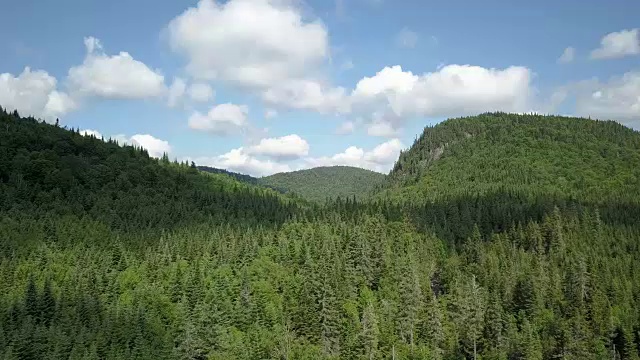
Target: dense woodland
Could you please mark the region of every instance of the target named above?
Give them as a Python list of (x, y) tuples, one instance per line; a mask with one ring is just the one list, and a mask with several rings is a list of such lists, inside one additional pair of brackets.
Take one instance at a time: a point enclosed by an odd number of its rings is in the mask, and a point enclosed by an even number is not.
[[(146, 152), (0, 111), (0, 358), (9, 359), (638, 359), (640, 352), (640, 226), (637, 222), (637, 166), (639, 134), (616, 124), (577, 119), (499, 114), (451, 120), (426, 131), (405, 154), (371, 201), (338, 198), (323, 205), (312, 204), (220, 174), (201, 173), (192, 165), (150, 158)], [(470, 151), (477, 152), (476, 164), (496, 167), (476, 170), (466, 161), (458, 171), (453, 164)], [(535, 163), (524, 171), (497, 166), (496, 157), (511, 165)], [(505, 155), (512, 143), (530, 145), (527, 151)], [(422, 200), (406, 198), (405, 188), (423, 195)]]
[(551, 194), (599, 202), (640, 200), (640, 137), (638, 133), (614, 121), (601, 121), (555, 116), (529, 115), (520, 116), (502, 113), (488, 113), (478, 116), (448, 120), (433, 127), (428, 127), (408, 151), (401, 154), (389, 177), (387, 186), (392, 188), (383, 195), (408, 200), (434, 199), (456, 195), (479, 194), (507, 191), (515, 191), (530, 194)]
[(329, 167), (321, 167), (276, 174), (257, 179), (257, 184), (274, 188), (286, 193), (296, 194), (305, 199), (319, 203), (324, 203), (329, 199), (334, 200), (338, 198), (356, 198), (356, 200), (364, 200), (369, 198), (376, 187), (384, 182), (385, 176), (379, 173), (364, 169), (346, 166), (333, 166)]

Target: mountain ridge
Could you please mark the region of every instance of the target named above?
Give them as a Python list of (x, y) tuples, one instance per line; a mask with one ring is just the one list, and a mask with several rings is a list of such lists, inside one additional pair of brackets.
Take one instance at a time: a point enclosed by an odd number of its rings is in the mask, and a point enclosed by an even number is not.
[(348, 166), (323, 166), (313, 168), (275, 174), (259, 178), (258, 183), (295, 193), (306, 199), (317, 202), (323, 202), (328, 199), (345, 198), (351, 198), (355, 197), (360, 200), (368, 198), (376, 187), (384, 181), (386, 175), (366, 169)]
[(613, 121), (600, 121), (569, 117), (496, 113), (486, 113), (476, 116), (450, 119), (431, 127), (427, 127), (408, 150), (402, 152), (389, 175), (382, 191), (382, 196), (388, 195), (409, 198), (408, 194), (420, 194), (422, 198), (435, 198), (444, 192), (465, 193), (486, 193), (503, 187), (515, 190), (528, 188), (531, 192), (562, 193), (577, 197), (596, 199), (634, 195), (635, 200), (640, 198), (640, 133)]

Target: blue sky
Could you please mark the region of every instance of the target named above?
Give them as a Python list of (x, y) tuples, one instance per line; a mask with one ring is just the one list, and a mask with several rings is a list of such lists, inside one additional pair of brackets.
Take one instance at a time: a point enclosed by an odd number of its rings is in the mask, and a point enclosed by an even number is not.
[(640, 122), (640, 3), (636, 1), (449, 1), (332, 0), (126, 1), (3, 1), (3, 29), (0, 40), (6, 50), (0, 60), (0, 105), (52, 121), (58, 116), (62, 124), (147, 148), (152, 156), (168, 152), (171, 157), (256, 175), (324, 165), (351, 165), (387, 172), (403, 148), (407, 148), (424, 127), (447, 118), (495, 110), (568, 114), (618, 120), (637, 129)]

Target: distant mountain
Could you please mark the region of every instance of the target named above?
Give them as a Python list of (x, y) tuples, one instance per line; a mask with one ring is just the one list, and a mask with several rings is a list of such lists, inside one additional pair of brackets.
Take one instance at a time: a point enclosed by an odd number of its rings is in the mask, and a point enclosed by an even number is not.
[(263, 182), (261, 178), (254, 177), (250, 175), (229, 171), (224, 169), (216, 168), (205, 166), (197, 166), (197, 169), (204, 172), (215, 174), (221, 174), (226, 175), (233, 178), (238, 181), (249, 184), (263, 187), (272, 189), (279, 192), (284, 194), (288, 190), (281, 188), (279, 188)]
[(210, 173), (227, 175), (232, 177), (239, 181), (255, 185), (258, 185), (259, 179), (255, 177), (249, 175), (233, 172), (223, 169), (216, 168), (205, 166), (197, 166), (198, 170)]
[(448, 120), (433, 127), (427, 127), (410, 149), (402, 153), (385, 183), (386, 190), (380, 195), (409, 200), (485, 194), (499, 192), (515, 192), (523, 194), (561, 194), (565, 197), (574, 198), (595, 202), (609, 201), (613, 199), (640, 200), (640, 133), (615, 122), (556, 116), (522, 115), (499, 113), (488, 113), (483, 115)]
[(358, 199), (363, 199), (369, 196), (375, 187), (381, 184), (385, 180), (385, 175), (368, 170), (354, 167), (342, 166), (335, 166), (331, 167), (321, 167), (285, 173), (280, 173), (258, 179), (260, 184), (289, 192), (293, 192), (308, 200), (319, 202), (323, 202), (328, 198), (335, 198), (339, 197), (343, 198), (355, 196)]

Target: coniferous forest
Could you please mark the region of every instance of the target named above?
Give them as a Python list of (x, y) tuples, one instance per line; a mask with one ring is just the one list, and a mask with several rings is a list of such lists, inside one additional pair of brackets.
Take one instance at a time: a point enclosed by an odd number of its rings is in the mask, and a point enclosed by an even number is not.
[(450, 120), (424, 130), (410, 149), (402, 153), (393, 170), (366, 200), (351, 197), (312, 202), (222, 173), (203, 172), (194, 164), (152, 158), (145, 150), (102, 139), (0, 110), (0, 359), (637, 359), (640, 354), (640, 134), (617, 123), (564, 117), (495, 113)]

